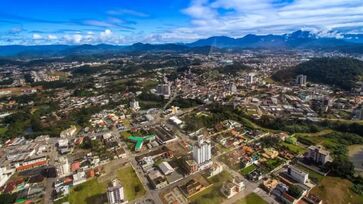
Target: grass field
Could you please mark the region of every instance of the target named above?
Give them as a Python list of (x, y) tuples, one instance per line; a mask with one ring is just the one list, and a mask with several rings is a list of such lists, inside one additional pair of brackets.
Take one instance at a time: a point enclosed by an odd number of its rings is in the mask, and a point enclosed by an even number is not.
[(336, 139), (332, 138), (324, 137), (327, 135), (335, 131), (328, 129), (325, 130), (315, 133), (300, 133), (294, 134), (298, 137), (296, 138), (301, 138), (315, 145), (322, 145), (326, 147), (330, 147), (331, 148), (337, 145), (338, 143)]
[(284, 142), (283, 141), (282, 146), (286, 147), (289, 151), (290, 151), (296, 154), (301, 154), (305, 152), (306, 150), (306, 149), (300, 146), (295, 144), (291, 144)]
[(221, 203), (226, 199), (220, 191), (221, 188), (224, 182), (230, 179), (231, 179), (231, 175), (228, 172), (224, 171), (223, 172), (209, 179), (208, 181), (213, 184), (213, 185), (199, 193), (195, 195), (190, 198), (190, 202), (193, 204), (217, 204)]
[(2, 136), (7, 130), (8, 129), (4, 127), (0, 127), (0, 136)]
[(135, 171), (134, 170), (131, 166), (127, 166), (127, 167), (120, 169), (117, 173), (117, 177), (120, 181), (124, 188), (124, 191), (126, 199), (130, 201), (145, 195), (146, 192), (142, 184), (137, 176)]
[(333, 132), (334, 131), (330, 129), (326, 129), (315, 133), (296, 133), (291, 136), (323, 136)]
[(157, 86), (158, 85), (158, 81), (156, 80), (147, 80), (143, 81), (140, 85), (145, 89), (143, 90), (149, 90)]
[(252, 193), (250, 194), (236, 202), (233, 204), (268, 204), (268, 203), (255, 193)]
[(105, 194), (107, 185), (102, 183), (97, 182), (97, 179), (92, 179), (88, 181), (79, 185), (75, 186), (71, 191), (68, 199), (71, 204), (86, 204), (93, 203), (97, 204), (98, 203), (103, 203), (105, 200)]
[(350, 188), (352, 186), (351, 182), (345, 179), (334, 177), (327, 176), (322, 179), (319, 185), (311, 190), (311, 193), (317, 195), (323, 200), (324, 200), (324, 203), (335, 204), (347, 203), (354, 204), (359, 204), (363, 203), (363, 197), (362, 195), (358, 195), (351, 191)]
[[(70, 194), (65, 198), (54, 203), (59, 204), (68, 201), (72, 204), (102, 204), (107, 202), (106, 192), (108, 184), (110, 183), (113, 178), (109, 177), (105, 182), (99, 182), (96, 177), (86, 182), (76, 186), (70, 190)], [(117, 175), (115, 175), (120, 181), (124, 189), (125, 196), (128, 201), (131, 201), (144, 195), (146, 192), (142, 184), (138, 178), (135, 172), (131, 166), (127, 166), (117, 171)]]

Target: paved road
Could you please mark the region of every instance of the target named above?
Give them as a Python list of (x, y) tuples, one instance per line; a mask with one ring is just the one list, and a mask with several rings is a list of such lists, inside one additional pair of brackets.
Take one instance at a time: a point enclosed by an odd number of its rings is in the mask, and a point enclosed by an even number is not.
[[(53, 203), (52, 195), (53, 189), (53, 183), (55, 182), (56, 178), (46, 178), (44, 199), (44, 203)], [(55, 162), (55, 159), (58, 158), (58, 153), (56, 149), (55, 144), (57, 143), (57, 139), (55, 138), (50, 138), (48, 142), (48, 143), (50, 147), (49, 160), (49, 164), (50, 166), (54, 166)]]

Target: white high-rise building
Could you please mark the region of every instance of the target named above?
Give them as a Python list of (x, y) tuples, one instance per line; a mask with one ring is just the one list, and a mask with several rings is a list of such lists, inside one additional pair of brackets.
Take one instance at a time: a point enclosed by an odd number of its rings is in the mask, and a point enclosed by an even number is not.
[(255, 73), (249, 73), (247, 76), (247, 83), (249, 84), (253, 84), (255, 82), (255, 78), (253, 77), (255, 77)]
[(235, 84), (236, 83), (231, 83), (229, 86), (229, 92), (234, 93), (236, 93), (237, 92), (237, 88)]
[(130, 108), (136, 111), (140, 109), (139, 102), (135, 100), (134, 100), (130, 102)]
[(157, 94), (160, 95), (164, 96), (165, 97), (169, 97), (171, 94), (171, 85), (170, 83), (166, 83), (164, 84), (159, 84), (156, 88)]
[(197, 143), (193, 146), (193, 158), (199, 165), (211, 160), (211, 145), (210, 141), (204, 141), (203, 139), (199, 138)]
[(296, 84), (297, 84), (301, 86), (305, 86), (306, 85), (307, 77), (306, 75), (301, 75), (303, 74), (299, 75), (296, 77)]
[(127, 200), (126, 202), (124, 196), (124, 192), (123, 188), (120, 183), (119, 180), (115, 179), (112, 182), (112, 186), (108, 187), (107, 193), (108, 203), (111, 204), (120, 204), (127, 203)]

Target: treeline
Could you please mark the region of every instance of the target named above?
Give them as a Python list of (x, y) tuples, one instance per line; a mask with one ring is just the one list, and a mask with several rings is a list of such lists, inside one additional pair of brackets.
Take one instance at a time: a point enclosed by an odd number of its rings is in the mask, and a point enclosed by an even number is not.
[(224, 66), (219, 68), (218, 70), (220, 73), (229, 74), (236, 74), (237, 72), (251, 70), (251, 67), (248, 66), (240, 62), (233, 62), (233, 64), (227, 65)]
[(312, 82), (330, 85), (335, 86), (342, 89), (349, 90), (355, 87), (356, 83), (363, 74), (363, 62), (359, 60), (351, 58), (343, 57), (325, 57), (323, 58), (315, 58), (308, 61), (300, 64), (295, 67), (279, 71), (272, 75), (272, 79), (277, 81), (286, 82), (293, 79), (296, 75), (301, 74), (307, 75), (307, 80)]
[[(325, 129), (331, 129), (340, 132), (344, 132), (351, 133), (359, 135), (363, 137), (363, 125), (359, 123), (350, 122), (352, 123), (336, 121), (332, 121), (326, 120), (319, 122), (314, 122), (306, 120), (305, 121), (292, 119), (288, 120), (281, 118), (275, 118), (267, 116), (263, 116), (258, 120), (253, 121), (263, 127), (276, 130), (280, 130), (288, 132), (292, 134), (295, 133), (313, 133), (321, 131)], [(248, 119), (254, 120), (246, 115), (243, 116), (250, 118)]]

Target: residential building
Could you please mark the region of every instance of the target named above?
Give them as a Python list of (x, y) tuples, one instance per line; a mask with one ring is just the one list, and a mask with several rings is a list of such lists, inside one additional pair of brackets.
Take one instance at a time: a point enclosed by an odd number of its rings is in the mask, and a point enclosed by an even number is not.
[(130, 108), (135, 111), (141, 110), (140, 109), (139, 102), (135, 100), (134, 100), (130, 102)]
[(120, 204), (127, 203), (127, 201), (125, 201), (124, 192), (124, 190), (119, 181), (120, 180), (114, 179), (112, 182), (112, 184), (109, 188), (108, 186), (107, 193), (108, 203), (111, 204)]
[(205, 188), (200, 182), (193, 179), (191, 180), (185, 184), (186, 185), (181, 186), (182, 192), (185, 193), (186, 197), (188, 197), (188, 198), (197, 193), (201, 191)]
[(197, 170), (198, 172), (198, 165), (195, 160), (190, 160), (187, 159), (183, 160), (183, 167), (187, 172), (188, 174), (192, 174), (196, 172)]
[(307, 182), (308, 178), (308, 173), (305, 172), (293, 166), (288, 166), (287, 171), (288, 176), (289, 176), (293, 179), (299, 182), (300, 183), (305, 184)]
[(61, 176), (65, 176), (69, 174), (70, 172), (70, 165), (67, 158), (65, 157), (60, 157), (59, 160), (58, 175)]
[(229, 92), (233, 94), (237, 92), (237, 88), (235, 84), (236, 83), (233, 83), (229, 84)]
[(232, 197), (243, 190), (245, 187), (245, 185), (242, 179), (243, 178), (238, 177), (234, 177), (232, 181), (225, 182), (222, 187), (221, 190), (222, 194), (228, 198), (230, 198)]
[(200, 165), (207, 162), (211, 160), (211, 145), (210, 141), (205, 141), (201, 138), (199, 138), (197, 143), (193, 146), (193, 159), (198, 163), (196, 164)]
[(255, 82), (255, 78), (253, 77), (255, 77), (255, 73), (249, 73), (247, 76), (247, 83), (249, 84), (253, 84)]
[(332, 160), (331, 155), (330, 157), (330, 152), (324, 149), (322, 146), (318, 145), (319, 146), (311, 146), (308, 148), (308, 152), (305, 154), (305, 158), (309, 159), (315, 162), (316, 163), (324, 165), (327, 162)]
[(148, 174), (148, 178), (150, 182), (155, 189), (160, 189), (165, 187), (169, 184), (168, 183), (166, 179), (165, 176), (162, 175), (160, 171), (156, 169), (151, 169)]
[(77, 130), (76, 126), (72, 125), (71, 127), (65, 130), (64, 130), (60, 133), (60, 137), (63, 138), (67, 138), (75, 136), (76, 132), (77, 134)]
[(5, 167), (0, 167), (0, 187), (4, 185), (10, 178), (15, 172), (15, 169), (8, 169)]
[(305, 86), (306, 85), (307, 77), (306, 75), (301, 75), (303, 74), (299, 75), (296, 77), (296, 84), (300, 86)]
[(164, 161), (165, 162), (163, 162), (158, 166), (161, 171), (162, 171), (164, 175), (168, 175), (174, 172), (174, 170), (170, 165), (169, 163)]
[(171, 94), (171, 87), (170, 83), (166, 83), (164, 84), (159, 84), (156, 88), (156, 92), (157, 94), (165, 97), (166, 98), (170, 96)]
[(212, 177), (216, 175), (217, 175), (223, 171), (223, 167), (220, 163), (217, 162), (213, 163), (213, 164), (211, 168), (209, 168), (208, 173), (208, 177)]

